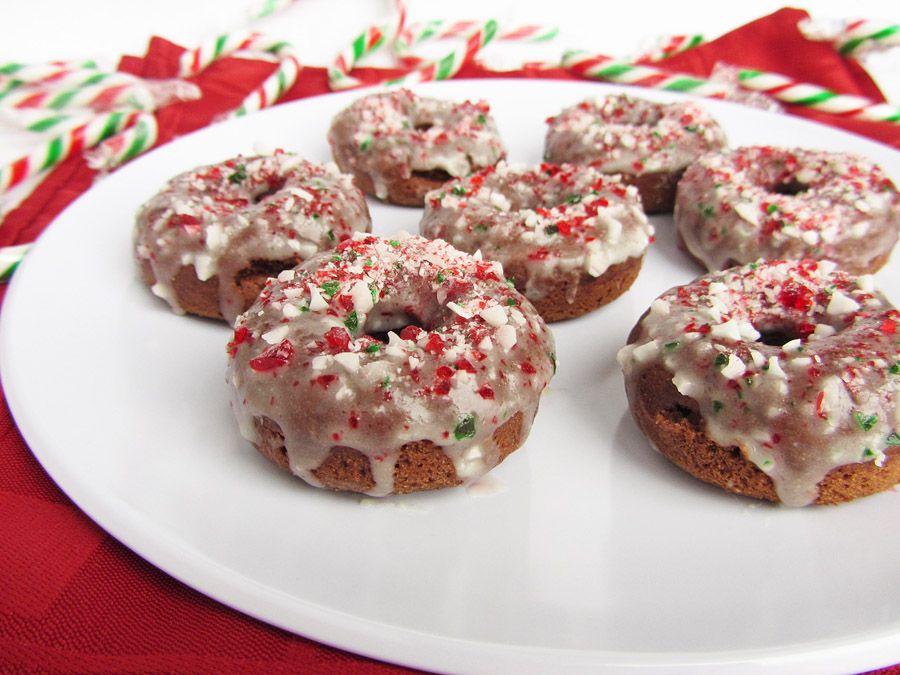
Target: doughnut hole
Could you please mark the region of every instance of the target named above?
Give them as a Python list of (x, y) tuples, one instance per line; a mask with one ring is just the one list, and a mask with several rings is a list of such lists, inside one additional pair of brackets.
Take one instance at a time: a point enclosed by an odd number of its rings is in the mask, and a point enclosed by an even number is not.
[(768, 191), (775, 194), (789, 196), (795, 196), (801, 194), (810, 189), (810, 185), (802, 182), (793, 176), (789, 177), (768, 187)]
[(283, 189), (286, 182), (284, 178), (277, 177), (263, 185), (259, 191), (254, 191), (251, 198), (252, 204), (257, 204), (274, 195)]
[(448, 309), (439, 305), (436, 298), (430, 298), (418, 306), (404, 303), (404, 297), (396, 300), (381, 300), (371, 309), (361, 330), (361, 334), (366, 335), (385, 344), (389, 343), (388, 333), (393, 332), (399, 335), (407, 328), (416, 328), (416, 336), (420, 330), (429, 332), (450, 322), (452, 317), (452, 312)]
[(781, 347), (785, 344), (795, 339), (805, 337), (797, 330), (796, 326), (784, 324), (782, 325), (777, 325), (758, 327), (757, 329), (760, 334), (756, 341), (766, 345), (777, 347)]

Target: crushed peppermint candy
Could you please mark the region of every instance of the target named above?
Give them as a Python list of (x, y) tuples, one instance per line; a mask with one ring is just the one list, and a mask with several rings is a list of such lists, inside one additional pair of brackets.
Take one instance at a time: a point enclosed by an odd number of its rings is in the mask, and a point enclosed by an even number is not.
[(859, 274), (873, 272), (885, 262), (900, 233), (900, 195), (890, 178), (871, 160), (853, 154), (764, 146), (752, 146), (705, 154), (689, 167), (679, 183), (674, 215), (677, 228), (688, 251), (712, 271), (761, 259), (825, 259), (837, 262), (849, 272)]
[(700, 106), (692, 102), (660, 103), (623, 94), (616, 94), (601, 98), (590, 98), (567, 108), (547, 120), (549, 126), (546, 138), (545, 159), (549, 162), (591, 164), (605, 173), (637, 174), (680, 171), (702, 153), (725, 147), (725, 135), (716, 121)]
[(443, 171), (451, 177), (464, 176), (483, 167), (492, 166), (506, 154), (486, 101), (460, 103), (419, 96), (406, 88), (368, 95), (357, 100), (335, 117), (327, 135), (336, 161), (345, 171), (362, 173), (371, 180), (377, 197), (384, 200), (388, 195), (388, 185), (394, 181), (408, 179), (416, 172)]
[[(668, 373), (679, 392), (697, 401), (707, 436), (723, 447), (739, 446), (745, 457), (770, 475), (780, 500), (787, 505), (804, 505), (816, 500), (818, 483), (835, 467), (866, 461), (883, 462), (900, 425), (900, 333), (896, 329), (900, 315), (868, 279), (860, 280), (829, 263), (807, 260), (760, 262), (707, 275), (662, 294), (636, 328), (634, 342), (621, 349), (618, 357), (624, 372), (629, 399), (635, 400), (637, 383), (646, 368), (662, 368)], [(716, 303), (724, 303), (715, 317), (707, 310)], [(741, 340), (735, 327), (746, 324)]]
[(529, 168), (500, 163), (495, 167), (490, 167), (465, 178), (458, 179), (427, 195), (425, 213), (420, 225), (423, 235), (433, 239), (444, 239), (463, 251), (479, 251), (488, 259), (499, 261), (504, 269), (515, 270), (514, 283), (530, 300), (539, 301), (564, 283), (567, 302), (573, 302), (583, 280), (600, 277), (613, 265), (643, 256), (653, 236), (653, 229), (643, 211), (635, 188), (624, 184), (618, 177), (605, 175), (593, 168), (584, 166), (543, 164)]
[[(489, 436), (515, 413), (522, 412), (525, 435), (537, 408), (539, 398), (556, 369), (553, 335), (527, 300), (496, 274), (495, 262), (477, 260), (445, 243), (412, 236), (394, 241), (366, 235), (343, 241), (333, 251), (321, 253), (278, 279), (270, 279), (256, 303), (236, 320), (234, 337), (229, 346), (229, 380), (234, 385), (233, 408), (248, 439), (256, 442), (255, 421), (262, 417), (274, 421), (283, 433), (292, 471), (314, 486), (319, 484), (313, 473), (335, 445), (348, 446), (378, 460), (372, 495), (392, 493), (392, 467), (404, 443), (428, 439), (442, 448), (467, 481), (482, 475), (500, 461)], [(476, 462), (469, 450), (476, 445), (482, 449)], [(289, 316), (284, 311), (289, 305), (299, 308)]]
[[(219, 305), (222, 316), (230, 322), (247, 306), (236, 279), (259, 264), (291, 267), (321, 250), (329, 249), (339, 241), (350, 238), (355, 231), (370, 231), (371, 223), (364, 196), (353, 184), (352, 177), (341, 173), (333, 163), (322, 165), (309, 162), (294, 154), (276, 150), (274, 155), (236, 158), (183, 173), (169, 180), (162, 190), (141, 207), (136, 219), (134, 242), (138, 262), (151, 270), (155, 281), (153, 292), (167, 301), (175, 312), (182, 313), (173, 284), (183, 268), (193, 267), (199, 282), (218, 278)], [(283, 281), (289, 281), (290, 271), (281, 273)]]

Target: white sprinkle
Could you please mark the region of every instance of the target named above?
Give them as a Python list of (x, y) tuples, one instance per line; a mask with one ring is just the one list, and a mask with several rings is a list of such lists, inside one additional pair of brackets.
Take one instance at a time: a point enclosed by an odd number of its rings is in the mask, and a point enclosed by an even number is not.
[(785, 343), (782, 347), (782, 351), (786, 353), (790, 353), (800, 351), (802, 348), (802, 339), (796, 338)]
[(820, 323), (816, 325), (812, 335), (817, 338), (823, 338), (828, 337), (836, 333), (836, 329), (830, 325), (825, 323)]
[(360, 357), (358, 353), (350, 352), (343, 352), (334, 355), (334, 360), (349, 371), (355, 373), (359, 368), (359, 359)]
[(311, 366), (313, 370), (322, 370), (326, 368), (331, 361), (332, 357), (328, 355), (319, 355), (314, 357), (311, 362)]
[(742, 360), (735, 354), (731, 352), (727, 363), (721, 370), (722, 375), (728, 379), (734, 379), (742, 375), (746, 370), (746, 366)]
[(765, 356), (757, 350), (751, 349), (749, 351), (752, 361), (757, 368), (761, 368), (766, 362)]
[(388, 343), (384, 350), (386, 355), (394, 357), (402, 357), (406, 355), (406, 351), (404, 349), (405, 344), (407, 341), (403, 339), (394, 331), (388, 331)]
[(287, 269), (279, 273), (277, 278), (279, 282), (285, 283), (293, 280), (295, 275), (294, 269)]
[(709, 285), (708, 290), (710, 294), (717, 295), (727, 291), (727, 285), (723, 283), (719, 282), (711, 282)]
[(837, 265), (834, 261), (828, 260), (821, 260), (818, 264), (818, 270), (821, 274), (826, 276), (831, 274), (837, 267)]
[(741, 334), (737, 322), (733, 319), (716, 325), (711, 328), (710, 333), (711, 336), (717, 338), (730, 341), (737, 342), (741, 340)]
[(456, 303), (451, 301), (447, 303), (447, 307), (456, 314), (465, 319), (470, 319), (473, 317), (472, 313), (467, 310)]
[(738, 204), (734, 207), (734, 211), (744, 220), (756, 226), (759, 226), (759, 206), (744, 202), (743, 202)]
[(493, 347), (493, 343), (489, 336), (485, 336), (478, 344), (477, 346), (480, 351), (485, 353), (491, 351)]
[(227, 241), (222, 225), (218, 223), (212, 223), (205, 228), (205, 241), (208, 249), (218, 249), (224, 247)]
[(784, 379), (788, 378), (785, 373), (782, 369), (779, 362), (778, 358), (775, 356), (770, 356), (768, 363), (768, 368), (767, 372), (771, 375)]
[(293, 195), (305, 201), (313, 201), (315, 197), (308, 192), (300, 188), (294, 187), (289, 190)]
[(835, 316), (841, 316), (848, 313), (856, 311), (860, 308), (860, 304), (839, 290), (835, 290), (832, 295), (826, 310), (827, 314)]
[(354, 310), (358, 312), (367, 313), (373, 308), (374, 304), (371, 291), (365, 280), (361, 279), (352, 287), (350, 294), (353, 301)]
[(283, 324), (267, 332), (262, 335), (263, 340), (272, 345), (281, 343), (287, 336), (290, 330), (288, 324)]
[(288, 303), (283, 305), (282, 312), (283, 316), (287, 318), (295, 318), (302, 313), (298, 306)]
[(412, 371), (418, 369), (422, 362), (420, 359), (413, 355), (410, 355), (408, 359), (409, 366)]
[(507, 198), (501, 193), (496, 192), (492, 192), (489, 199), (490, 204), (502, 211), (509, 211), (511, 204)]
[(636, 138), (631, 134), (626, 132), (621, 135), (619, 140), (622, 147), (627, 149), (631, 149), (635, 147), (637, 142)]
[(812, 365), (812, 359), (809, 357), (798, 357), (790, 360), (790, 365), (793, 367), (806, 368)]
[(508, 318), (507, 314), (503, 307), (499, 305), (494, 305), (479, 312), (479, 316), (483, 319), (490, 325), (494, 327), (498, 327), (507, 324)]
[(496, 333), (496, 337), (499, 344), (507, 351), (513, 347), (516, 344), (517, 340), (516, 332), (513, 326), (507, 324), (499, 327)]
[(311, 299), (309, 307), (310, 311), (318, 312), (327, 309), (329, 305), (316, 286), (310, 284), (309, 287)]
[(483, 260), (483, 256), (481, 250), (479, 249), (474, 253), (472, 254), (472, 258), (479, 261)]

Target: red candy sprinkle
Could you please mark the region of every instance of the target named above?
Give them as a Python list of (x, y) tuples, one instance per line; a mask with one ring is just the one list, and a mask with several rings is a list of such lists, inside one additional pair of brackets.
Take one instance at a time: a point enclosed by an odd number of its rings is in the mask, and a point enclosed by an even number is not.
[(494, 392), (492, 388), (488, 384), (484, 384), (478, 391), (478, 393), (483, 399), (490, 400), (494, 399)]
[(324, 335), (325, 339), (334, 354), (347, 351), (349, 347), (350, 340), (350, 336), (346, 329), (341, 327), (331, 327)]
[(525, 361), (520, 364), (520, 368), (524, 373), (529, 374), (534, 374), (537, 372), (533, 364), (529, 361)]
[(232, 341), (228, 343), (227, 349), (229, 356), (233, 358), (236, 354), (239, 345), (250, 341), (251, 333), (247, 328), (242, 326), (235, 330)]
[(269, 348), (257, 357), (249, 361), (249, 365), (254, 371), (263, 372), (278, 368), (287, 364), (292, 360), (294, 353), (293, 345), (286, 339), (280, 343)]
[(888, 335), (892, 335), (896, 333), (897, 324), (894, 320), (890, 319), (885, 319), (882, 323), (880, 327), (881, 332)]
[(403, 328), (399, 333), (399, 337), (405, 340), (416, 341), (422, 330), (420, 327), (413, 325), (408, 325)]
[(440, 335), (436, 333), (431, 333), (424, 348), (427, 353), (438, 355), (442, 354), (444, 351), (444, 342)]

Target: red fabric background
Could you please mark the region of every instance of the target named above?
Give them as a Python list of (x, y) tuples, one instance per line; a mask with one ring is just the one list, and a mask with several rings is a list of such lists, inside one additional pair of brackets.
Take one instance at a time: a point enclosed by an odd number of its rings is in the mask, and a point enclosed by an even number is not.
[[(0, 649), (0, 672), (73, 672), (268, 673), (403, 672), (407, 670), (358, 657), (279, 630), (218, 604), (152, 567), (93, 524), (50, 480), (28, 450), (9, 414), (4, 398), (0, 407)], [(706, 76), (717, 61), (777, 72), (840, 92), (884, 100), (876, 86), (857, 63), (843, 59), (827, 44), (807, 42), (795, 26), (806, 13), (787, 8), (665, 62), (671, 70)], [(202, 100), (171, 105), (159, 111), (160, 144), (208, 124), (219, 114), (233, 108), (274, 69), (271, 63), (226, 58), (214, 63), (193, 80), (203, 91)], [(0, 229), (0, 246), (32, 241), (67, 204), (91, 186), (97, 175), (77, 156), (58, 166), (24, 203), (6, 217)], [(174, 78), (182, 48), (156, 37), (144, 57), (123, 57), (120, 69), (147, 77)], [(790, 112), (862, 134), (900, 148), (900, 125), (859, 121), (793, 108)], [(325, 70), (308, 67), (283, 99), (287, 101), (328, 92)], [(463, 68), (460, 77), (514, 77), (573, 78), (565, 70), (530, 68), (512, 73), (493, 73), (473, 64)], [(377, 81), (385, 72), (362, 68), (358, 73), (365, 81)], [(895, 666), (880, 672), (900, 675), (900, 667)]]

